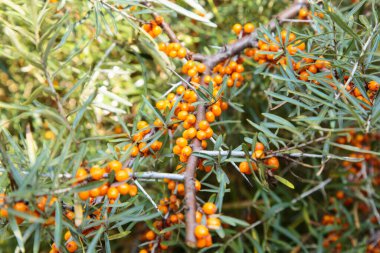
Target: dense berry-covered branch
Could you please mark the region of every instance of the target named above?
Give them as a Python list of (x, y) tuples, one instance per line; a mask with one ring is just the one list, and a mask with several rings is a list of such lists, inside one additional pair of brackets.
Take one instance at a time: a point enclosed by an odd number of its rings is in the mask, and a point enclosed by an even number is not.
[[(198, 159), (195, 155), (191, 155), (188, 161), (185, 174), (185, 182), (186, 192), (185, 196), (186, 208), (186, 244), (191, 247), (196, 247), (196, 238), (194, 233), (196, 225), (195, 212), (196, 214), (196, 205), (195, 188), (194, 184), (195, 180), (194, 177), (198, 161)], [(222, 50), (214, 55), (206, 56), (198, 54), (194, 54), (192, 58), (193, 60), (201, 62), (206, 66), (207, 70), (204, 75), (209, 75), (214, 67), (219, 63), (233, 56), (240, 54), (247, 48), (254, 47), (257, 42), (257, 32), (255, 32), (250, 35), (245, 36), (230, 45), (226, 45)], [(276, 22), (285, 19), (291, 18), (297, 15), (299, 11), (307, 2), (306, 0), (297, 0), (292, 6), (278, 14), (275, 18), (268, 23), (267, 27), (272, 30), (276, 27)], [(197, 109), (197, 124), (205, 118), (205, 107), (202, 100)], [(192, 143), (194, 151), (202, 150), (201, 143), (198, 139), (194, 139)], [(204, 83), (201, 79), (201, 85)]]

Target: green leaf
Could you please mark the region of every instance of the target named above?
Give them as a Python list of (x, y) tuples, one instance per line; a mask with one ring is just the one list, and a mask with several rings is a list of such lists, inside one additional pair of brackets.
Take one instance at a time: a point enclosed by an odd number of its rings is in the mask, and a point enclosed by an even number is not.
[(274, 175), (275, 179), (276, 179), (283, 184), (288, 187), (292, 189), (295, 189), (294, 185), (286, 179), (281, 177), (277, 175)]
[(54, 237), (54, 241), (58, 249), (59, 248), (60, 248), (62, 237), (62, 210), (60, 202), (58, 200), (56, 201), (55, 202), (55, 218)]

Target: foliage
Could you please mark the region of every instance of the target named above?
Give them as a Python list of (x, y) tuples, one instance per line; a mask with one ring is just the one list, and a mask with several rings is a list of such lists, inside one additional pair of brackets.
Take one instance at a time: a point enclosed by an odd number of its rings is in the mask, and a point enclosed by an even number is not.
[[(380, 232), (379, 198), (380, 170), (380, 100), (378, 94), (380, 79), (379, 49), (380, 35), (379, 3), (374, 0), (352, 1), (321, 1), (317, 3), (294, 5), (292, 1), (250, 0), (235, 1), (195, 0), (173, 1), (76, 1), (20, 1), (0, 0), (0, 139), (1, 235), (0, 246), (4, 251), (45, 252), (55, 247), (61, 251), (112, 252), (150, 249), (157, 251), (194, 251), (187, 229), (208, 223), (207, 233), (198, 229), (197, 245), (200, 251), (269, 252), (378, 252)], [(213, 112), (213, 105), (225, 107), (221, 116), (201, 129), (212, 133), (202, 144), (200, 137), (189, 138), (177, 154), (174, 148), (180, 144), (188, 114), (195, 115), (197, 122), (188, 126), (200, 128), (200, 109)], [(250, 35), (255, 42), (213, 66), (208, 66), (210, 57), (227, 52)], [(159, 15), (180, 41), (186, 57), (173, 57), (167, 47), (174, 41), (163, 24), (151, 24)], [(111, 196), (107, 187), (103, 197), (93, 191), (107, 184), (119, 186), (128, 181), (128, 194)], [(225, 69), (232, 61), (245, 68), (237, 79), (233, 81)], [(297, 16), (272, 22), (272, 16), (295, 5)], [(185, 216), (194, 211), (189, 204), (189, 195), (194, 198), (194, 206), (203, 216), (194, 223)], [(255, 24), (255, 32), (236, 32), (234, 23)], [(196, 170), (196, 196), (190, 170), (193, 162)], [(125, 179), (114, 161), (120, 161), (127, 174)], [(98, 180), (94, 179), (93, 172), (102, 173)], [(152, 30), (155, 26), (160, 33), (155, 36)], [(198, 72), (190, 73), (193, 63)], [(182, 120), (179, 111), (187, 111)], [(280, 49), (269, 51), (269, 45)], [(205, 60), (194, 61), (199, 55)], [(194, 109), (184, 110), (183, 104)], [(204, 81), (209, 74), (211, 82)]]

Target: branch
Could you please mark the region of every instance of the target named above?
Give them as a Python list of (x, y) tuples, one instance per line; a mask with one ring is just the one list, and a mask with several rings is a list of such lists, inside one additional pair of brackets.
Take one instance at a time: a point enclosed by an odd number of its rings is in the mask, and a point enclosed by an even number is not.
[[(193, 60), (200, 61), (206, 64), (206, 66), (213, 68), (215, 66), (220, 62), (225, 60), (229, 58), (242, 52), (244, 49), (256, 46), (257, 40), (257, 30), (248, 36), (245, 36), (238, 40), (234, 43), (226, 46), (219, 52), (213, 55), (209, 56), (204, 56), (200, 54), (193, 54)], [(281, 12), (277, 15), (268, 23), (266, 27), (270, 30), (274, 30), (277, 22), (281, 24), (283, 21), (298, 15), (299, 9), (308, 4), (307, 0), (296, 0), (290, 7)]]
[[(334, 159), (347, 161), (352, 162), (359, 162), (364, 160), (360, 158), (346, 157), (347, 156), (342, 157), (330, 154), (328, 155), (312, 154), (299, 152), (291, 153), (273, 152), (266, 156), (266, 158), (273, 157), (292, 157), (299, 158), (304, 157), (313, 158), (330, 159)], [(197, 153), (204, 154), (211, 156), (226, 156), (230, 155), (234, 157), (245, 157), (246, 153), (243, 151), (212, 151), (202, 150)], [(249, 151), (249, 155), (253, 154)]]

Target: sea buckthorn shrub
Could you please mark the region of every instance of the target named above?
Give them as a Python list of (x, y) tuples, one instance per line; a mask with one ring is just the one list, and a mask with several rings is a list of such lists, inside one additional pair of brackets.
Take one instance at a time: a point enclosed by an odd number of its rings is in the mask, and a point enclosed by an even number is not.
[(380, 252), (380, 204), (378, 195), (380, 184), (380, 151), (379, 52), (380, 34), (379, 4), (375, 1), (248, 1), (38, 1), (31, 4), (16, 0), (0, 2), (0, 28), (2, 32), (0, 47), (0, 246), (5, 252), (208, 252), (215, 250), (221, 252)]

